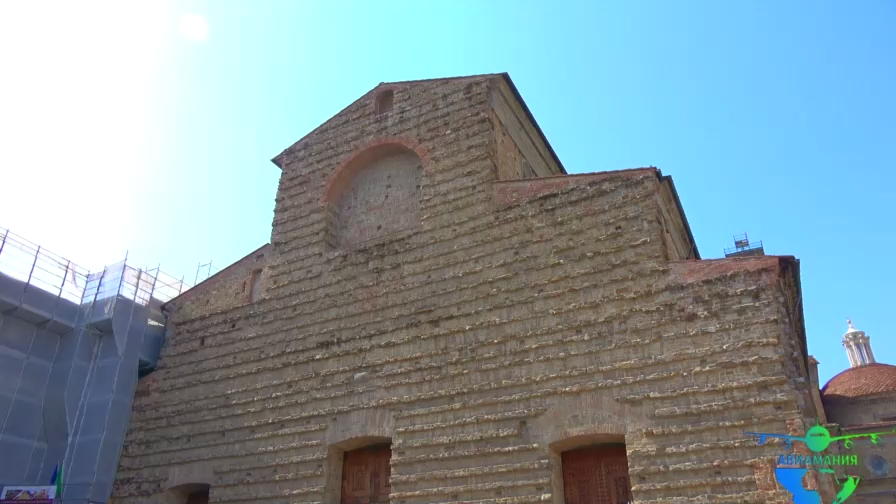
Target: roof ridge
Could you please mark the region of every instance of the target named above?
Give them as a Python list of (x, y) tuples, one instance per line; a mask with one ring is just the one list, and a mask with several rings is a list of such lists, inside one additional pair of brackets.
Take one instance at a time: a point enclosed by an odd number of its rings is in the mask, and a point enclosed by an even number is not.
[(507, 75), (507, 72), (499, 72), (497, 73), (488, 73), (468, 75), (448, 77), (421, 79), (416, 79), (397, 81), (387, 81), (381, 82), (374, 88), (384, 85), (388, 85), (411, 84), (431, 82), (468, 79), (483, 78), (489, 78)]

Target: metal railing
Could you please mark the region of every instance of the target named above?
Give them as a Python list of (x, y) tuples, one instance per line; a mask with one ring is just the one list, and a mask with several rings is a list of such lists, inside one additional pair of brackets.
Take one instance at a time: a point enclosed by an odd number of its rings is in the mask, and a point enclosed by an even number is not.
[(88, 271), (57, 255), (50, 252), (31, 242), (12, 233), (7, 229), (0, 228), (0, 272), (8, 276), (73, 302), (80, 303), (88, 283)]
[[(93, 273), (15, 234), (4, 228), (0, 228), (0, 273), (75, 303), (86, 303), (116, 296), (126, 297), (142, 305), (148, 305), (152, 299), (162, 302), (168, 301), (214, 274), (210, 264), (199, 266), (193, 285), (162, 272), (159, 268), (135, 268), (127, 265), (127, 259)], [(206, 265), (208, 273), (200, 277), (200, 268), (206, 271)]]

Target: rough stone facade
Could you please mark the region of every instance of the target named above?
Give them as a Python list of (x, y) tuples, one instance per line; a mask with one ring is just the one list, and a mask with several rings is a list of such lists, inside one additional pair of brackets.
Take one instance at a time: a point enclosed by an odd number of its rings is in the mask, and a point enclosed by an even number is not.
[[(791, 497), (775, 485), (771, 471), (781, 444), (758, 445), (742, 431), (783, 432), (808, 427), (817, 416), (808, 375), (797, 262), (788, 256), (700, 260), (670, 179), (650, 168), (567, 176), (506, 74), (381, 85), (274, 159), (282, 169), (270, 248), (265, 251), (261, 295), (253, 302), (238, 293), (254, 268), (239, 265), (211, 288), (189, 292), (169, 305), (171, 331), (157, 371), (141, 381), (115, 487), (116, 503), (185, 502), (184, 485), (210, 485), (210, 502), (339, 503), (343, 452), (376, 442), (391, 442), (391, 502), (406, 504), (454, 502), (501, 504), (564, 503), (561, 452), (599, 442), (625, 442), (634, 500), (639, 503), (787, 503)], [(415, 200), (414, 212), (369, 211), (396, 200)], [(345, 209), (346, 190), (367, 207), (361, 220)], [(385, 89), (394, 93), (391, 110), (377, 115), (375, 97)], [(418, 160), (420, 187), (388, 183), (387, 173), (413, 181)], [(401, 167), (386, 161), (399, 155)], [(353, 185), (363, 175), (370, 184)]]
[[(176, 298), (175, 302), (163, 307), (167, 310), (176, 309), (179, 317), (190, 318), (197, 315), (220, 312), (252, 304), (254, 298), (259, 298), (262, 291), (261, 282), (270, 246), (266, 245), (258, 249), (189, 290), (187, 294)], [(171, 340), (180, 338), (175, 330), (167, 339)], [(177, 326), (173, 324), (169, 324), (169, 330)]]

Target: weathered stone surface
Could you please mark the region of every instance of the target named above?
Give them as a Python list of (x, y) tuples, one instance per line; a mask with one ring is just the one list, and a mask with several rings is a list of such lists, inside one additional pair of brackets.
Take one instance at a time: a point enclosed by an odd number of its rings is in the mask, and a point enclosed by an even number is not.
[[(212, 502), (337, 503), (340, 450), (356, 439), (392, 439), (392, 502), (407, 503), (465, 502), (515, 504), (563, 501), (558, 452), (604, 435), (625, 438), (635, 498), (640, 503), (785, 503), (790, 498), (768, 479), (779, 444), (758, 445), (742, 431), (785, 432), (793, 422), (807, 423), (817, 415), (809, 397), (795, 259), (784, 256), (698, 261), (668, 179), (652, 168), (565, 177), (500, 75), (388, 85), (394, 93), (393, 111), (374, 114), (375, 89), (276, 158), (282, 169), (270, 249), (264, 251), (263, 294), (254, 302), (240, 301), (239, 286), (254, 268), (238, 264), (216, 287), (187, 293), (171, 307), (174, 330), (155, 373), (142, 380), (115, 490), (117, 502), (162, 502), (171, 471), (181, 466), (204, 467), (212, 474)], [(350, 249), (333, 240), (329, 192), (352, 182), (340, 170), (358, 155), (385, 142), (405, 147), (422, 162), (418, 215), (401, 214), (402, 234), (352, 241)], [(528, 158), (536, 177), (521, 181), (520, 161)], [(352, 225), (377, 227), (383, 212)]]

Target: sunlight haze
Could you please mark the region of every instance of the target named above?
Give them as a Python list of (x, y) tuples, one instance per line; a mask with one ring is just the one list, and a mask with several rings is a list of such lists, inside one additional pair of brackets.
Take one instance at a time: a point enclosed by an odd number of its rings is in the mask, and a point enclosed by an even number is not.
[(201, 16), (193, 14), (183, 15), (181, 22), (181, 29), (184, 35), (191, 39), (200, 41), (205, 40), (208, 36), (208, 27), (205, 19)]
[(888, 0), (759, 2), (629, 0), (544, 2), (536, 0), (381, 1), (105, 1), (0, 1), (0, 170), (0, 225), (92, 271), (123, 259), (192, 280), (199, 264), (211, 260), (221, 269), (269, 241), (280, 170), (269, 160), (380, 83), (507, 71), (570, 174), (655, 165), (673, 178), (703, 258), (721, 257), (739, 233), (764, 242), (766, 253), (800, 258), (809, 351), (819, 359), (822, 382), (849, 365), (841, 343), (847, 318), (870, 335), (878, 362), (896, 363), (889, 303), (896, 273), (886, 258), (896, 244), (892, 205), (896, 65), (896, 3)]

